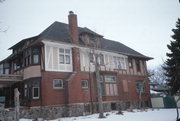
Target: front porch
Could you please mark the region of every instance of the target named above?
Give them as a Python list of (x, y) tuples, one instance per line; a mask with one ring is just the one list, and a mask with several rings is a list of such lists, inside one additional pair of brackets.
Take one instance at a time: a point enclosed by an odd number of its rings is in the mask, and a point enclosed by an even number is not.
[(16, 83), (21, 82), (22, 82), (22, 75), (5, 74), (4, 74), (0, 74), (0, 109), (14, 107), (14, 90)]

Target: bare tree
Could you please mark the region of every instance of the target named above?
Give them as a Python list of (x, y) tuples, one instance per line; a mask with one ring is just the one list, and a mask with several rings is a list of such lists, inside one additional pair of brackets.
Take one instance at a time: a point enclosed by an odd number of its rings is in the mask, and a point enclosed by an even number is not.
[(139, 96), (139, 103), (138, 107), (141, 111), (143, 107), (144, 110), (145, 106), (144, 108), (144, 102), (142, 100), (142, 94), (144, 93), (145, 81), (145, 80), (141, 82), (140, 82), (138, 86), (138, 91), (137, 89)]
[(97, 89), (98, 105), (99, 113), (99, 118), (103, 118), (105, 117), (104, 114), (103, 106), (102, 93), (101, 83), (100, 72), (99, 73), (100, 69), (100, 58), (101, 54), (98, 51), (100, 38), (95, 36), (96, 35), (90, 35), (87, 37), (88, 36), (80, 38), (85, 41), (84, 42), (90, 49), (89, 56), (89, 60), (90, 62), (91, 58), (93, 59), (93, 63), (95, 68), (96, 81)]
[(96, 79), (97, 86), (98, 100), (98, 104), (99, 114), (99, 118), (104, 118), (105, 117), (103, 113), (103, 111), (104, 113), (103, 108), (102, 93), (100, 76), (99, 69), (100, 69), (100, 65), (98, 59), (99, 61), (99, 54), (96, 54), (95, 52), (95, 65)]
[(149, 80), (152, 82), (156, 82), (160, 84), (165, 84), (166, 82), (167, 77), (165, 75), (165, 70), (163, 69), (163, 65), (160, 65), (154, 69), (149, 69), (148, 72), (151, 76), (150, 75)]

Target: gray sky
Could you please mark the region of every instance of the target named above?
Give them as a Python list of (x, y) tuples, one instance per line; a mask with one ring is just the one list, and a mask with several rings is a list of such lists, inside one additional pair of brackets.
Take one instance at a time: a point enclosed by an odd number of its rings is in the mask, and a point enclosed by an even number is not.
[(96, 32), (104, 36), (105, 38), (121, 42), (122, 43), (147, 56), (153, 57), (155, 59), (148, 62), (148, 67), (152, 68), (161, 64), (166, 58), (166, 52), (168, 52), (166, 45), (172, 40), (170, 36), (173, 34), (171, 30), (174, 28), (178, 17), (180, 18), (180, 3), (178, 3), (178, 0), (87, 0), (22, 0), (7, 0), (0, 4), (0, 27), (4, 29), (8, 28), (8, 31), (4, 33), (0, 33), (0, 60), (5, 58), (12, 53), (8, 49), (8, 48), (25, 38), (31, 37), (39, 34), (50, 25), (55, 21), (63, 22), (68, 24), (68, 18), (67, 20), (68, 12), (71, 10), (78, 15), (78, 25), (82, 27), (87, 27)]

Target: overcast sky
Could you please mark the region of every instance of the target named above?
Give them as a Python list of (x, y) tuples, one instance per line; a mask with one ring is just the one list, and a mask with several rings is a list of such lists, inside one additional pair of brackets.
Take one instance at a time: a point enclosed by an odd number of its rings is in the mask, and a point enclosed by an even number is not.
[(166, 45), (172, 40), (170, 36), (173, 34), (171, 30), (174, 28), (178, 17), (180, 18), (180, 3), (178, 3), (178, 0), (7, 0), (0, 4), (0, 28), (8, 31), (4, 33), (0, 32), (0, 61), (12, 53), (7, 49), (23, 39), (40, 34), (41, 32), (49, 26), (55, 21), (67, 23), (68, 21), (68, 12), (72, 10), (76, 14), (78, 15), (78, 25), (82, 27), (87, 27), (96, 32), (104, 36), (104, 38), (113, 40), (118, 41), (147, 56), (153, 57), (154, 59), (148, 62), (148, 67), (153, 68), (163, 63), (166, 58), (166, 52), (168, 52)]

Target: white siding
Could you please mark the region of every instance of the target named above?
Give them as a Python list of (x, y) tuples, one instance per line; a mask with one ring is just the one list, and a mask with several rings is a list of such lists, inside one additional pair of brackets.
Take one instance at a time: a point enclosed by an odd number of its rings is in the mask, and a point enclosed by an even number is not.
[[(43, 41), (45, 45), (45, 70), (48, 71), (52, 71), (67, 72), (71, 72), (73, 71), (72, 60), (72, 47), (70, 46), (57, 43), (51, 42), (47, 42)], [(60, 64), (59, 61), (59, 48), (66, 49), (70, 49), (70, 64)]]
[(155, 108), (163, 108), (164, 107), (163, 98), (159, 97), (155, 98), (151, 98), (152, 107)]
[[(100, 68), (100, 70), (105, 71), (114, 71), (115, 68), (113, 60), (113, 56), (120, 57), (126, 58), (125, 59), (126, 61), (127, 59), (126, 60), (127, 56), (122, 55), (114, 53), (107, 52), (103, 51), (98, 51), (95, 53), (103, 54), (104, 58), (104, 66), (103, 64)], [(90, 63), (89, 59), (89, 55), (90, 51), (89, 49), (81, 48), (80, 51), (80, 57), (81, 61), (80, 59), (81, 65), (81, 71), (89, 71), (89, 68), (91, 72), (95, 71), (95, 68), (93, 63)]]

